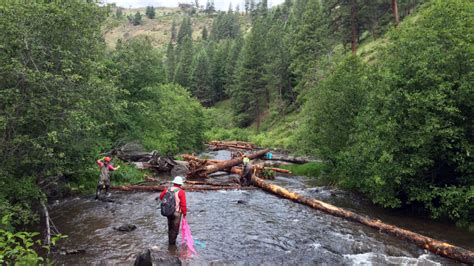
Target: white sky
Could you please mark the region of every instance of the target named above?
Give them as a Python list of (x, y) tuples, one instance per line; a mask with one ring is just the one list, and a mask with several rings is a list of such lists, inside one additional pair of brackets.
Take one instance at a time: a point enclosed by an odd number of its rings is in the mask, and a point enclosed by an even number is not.
[[(134, 8), (150, 6), (161, 7), (177, 7), (179, 3), (194, 3), (194, 0), (102, 0), (102, 2), (107, 3), (115, 3), (119, 6), (127, 8)], [(240, 10), (243, 10), (244, 6), (244, 0), (214, 0), (215, 5), (216, 9), (221, 10), (228, 10), (229, 5), (231, 2), (234, 9), (234, 11), (237, 4), (241, 5), (240, 6)], [(269, 7), (280, 4), (284, 0), (268, 0)], [(199, 0), (199, 5), (206, 5), (207, 0)]]

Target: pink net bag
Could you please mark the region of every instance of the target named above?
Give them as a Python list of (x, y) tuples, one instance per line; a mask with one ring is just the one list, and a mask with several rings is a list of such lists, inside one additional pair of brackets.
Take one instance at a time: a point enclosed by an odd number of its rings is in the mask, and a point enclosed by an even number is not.
[(183, 246), (187, 247), (188, 251), (192, 254), (197, 254), (197, 253), (194, 247), (194, 243), (190, 228), (185, 217), (182, 218), (181, 232), (182, 240), (181, 242)]

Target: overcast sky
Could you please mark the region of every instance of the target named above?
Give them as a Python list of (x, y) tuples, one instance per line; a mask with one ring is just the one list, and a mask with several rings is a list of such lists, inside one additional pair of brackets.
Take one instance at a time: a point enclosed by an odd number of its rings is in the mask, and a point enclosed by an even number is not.
[[(160, 7), (177, 7), (179, 3), (194, 3), (194, 0), (101, 0), (105, 3), (115, 3), (119, 6), (127, 8), (133, 7), (132, 8), (151, 6)], [(214, 0), (215, 7), (220, 10), (227, 10), (231, 2), (234, 9), (238, 3), (243, 11), (244, 4), (244, 0)], [(269, 7), (276, 5), (283, 2), (283, 0), (268, 0)], [(207, 0), (199, 0), (199, 4), (205, 6)]]

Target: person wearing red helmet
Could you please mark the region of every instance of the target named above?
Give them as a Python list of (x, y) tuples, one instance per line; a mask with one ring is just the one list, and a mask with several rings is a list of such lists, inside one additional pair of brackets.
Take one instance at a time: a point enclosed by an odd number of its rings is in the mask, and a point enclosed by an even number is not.
[(96, 192), (96, 199), (98, 199), (100, 194), (101, 189), (105, 189), (106, 195), (108, 198), (110, 195), (109, 191), (110, 185), (110, 171), (114, 171), (119, 170), (120, 166), (115, 167), (110, 163), (111, 159), (110, 157), (105, 157), (101, 160), (97, 160), (96, 162), (98, 165), (100, 169), (100, 176)]

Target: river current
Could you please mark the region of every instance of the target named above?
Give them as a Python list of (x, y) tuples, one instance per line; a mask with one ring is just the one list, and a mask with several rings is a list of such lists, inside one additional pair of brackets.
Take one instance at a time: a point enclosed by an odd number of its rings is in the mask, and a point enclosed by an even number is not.
[[(133, 264), (136, 254), (150, 248), (172, 257), (177, 256), (182, 264), (195, 265), (235, 265), (306, 265), (323, 264), (338, 265), (371, 264), (375, 265), (384, 264), (425, 265), (456, 264), (456, 262), (427, 252), (410, 243), (353, 222), (338, 218), (256, 189), (245, 191), (238, 190), (203, 192), (187, 192), (188, 206), (188, 222), (196, 243), (197, 255), (183, 256), (180, 252), (168, 251), (167, 242), (167, 219), (160, 215), (156, 198), (159, 193), (144, 193), (113, 192), (113, 202), (94, 201), (92, 196), (68, 199), (51, 205), (51, 216), (60, 232), (69, 236), (60, 243), (66, 250), (84, 250), (84, 253), (69, 255), (53, 254), (54, 265), (98, 265)], [(325, 187), (315, 187), (309, 177), (277, 176), (274, 182), (287, 188), (392, 224), (473, 250), (474, 246), (474, 235), (448, 225), (382, 210), (350, 193)], [(121, 232), (113, 229), (125, 223), (134, 224), (138, 228), (130, 232)], [(209, 154), (216, 159), (227, 159), (231, 154), (225, 150)]]

